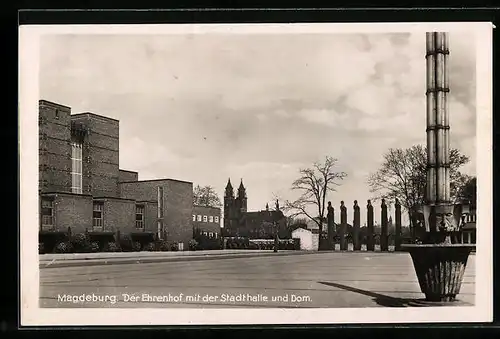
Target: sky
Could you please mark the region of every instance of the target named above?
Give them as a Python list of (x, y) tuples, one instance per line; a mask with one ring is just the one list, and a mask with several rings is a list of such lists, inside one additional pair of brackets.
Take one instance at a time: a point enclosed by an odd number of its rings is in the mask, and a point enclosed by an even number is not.
[[(40, 98), (72, 107), (72, 113), (91, 112), (120, 120), (120, 168), (139, 172), (139, 180), (169, 178), (190, 181), (195, 185), (212, 185), (222, 196), (229, 177), (236, 189), (242, 178), (247, 190), (249, 211), (260, 210), (276, 196), (287, 200), (297, 196), (289, 188), (300, 170), (329, 155), (338, 159), (338, 170), (349, 174), (340, 187), (327, 197), (337, 209), (342, 199), (349, 208), (356, 199), (363, 208), (372, 196), (366, 183), (367, 176), (379, 168), (383, 155), (388, 149), (426, 143), (425, 33), (362, 34), (218, 34), (141, 35), (46, 35), (41, 39), (40, 62)], [(462, 169), (464, 173), (475, 175), (476, 150), (475, 57), (474, 34), (454, 32), (449, 35), (449, 57), (451, 146), (470, 157), (471, 162)], [(361, 213), (361, 223), (365, 222), (364, 207)], [(377, 207), (375, 221), (381, 219)]]

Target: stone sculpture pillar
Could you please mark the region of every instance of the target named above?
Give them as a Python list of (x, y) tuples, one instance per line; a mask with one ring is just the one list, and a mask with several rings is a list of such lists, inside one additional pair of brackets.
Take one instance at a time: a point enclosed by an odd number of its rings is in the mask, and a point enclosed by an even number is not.
[(346, 238), (347, 228), (347, 209), (345, 205), (344, 206), (344, 201), (341, 201), (341, 207), (340, 205), (341, 215), (340, 236), (340, 250), (345, 251), (348, 249)]
[(375, 248), (374, 243), (374, 216), (373, 205), (371, 204), (371, 200), (368, 200), (367, 203), (367, 251), (374, 251)]
[(353, 221), (353, 250), (356, 251), (360, 251), (361, 249), (360, 228), (360, 208), (358, 204), (357, 200), (354, 201), (353, 212), (354, 216)]
[(388, 219), (387, 210), (388, 208), (386, 204), (385, 199), (382, 199), (381, 204), (381, 225), (380, 246), (380, 250), (383, 251), (388, 251)]
[(398, 199), (396, 199), (395, 202), (395, 251), (399, 251), (401, 250), (402, 238), (402, 230), (401, 225), (402, 227), (401, 220), (401, 205)]
[(334, 235), (335, 231), (334, 226), (334, 209), (331, 203), (332, 202), (328, 202), (327, 213), (327, 220), (328, 230), (327, 228), (328, 236), (328, 248), (331, 250), (335, 250)]

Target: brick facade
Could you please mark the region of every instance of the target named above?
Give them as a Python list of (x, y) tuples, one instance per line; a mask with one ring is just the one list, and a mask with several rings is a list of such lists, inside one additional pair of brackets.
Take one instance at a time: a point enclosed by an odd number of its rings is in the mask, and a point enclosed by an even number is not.
[(138, 172), (131, 171), (119, 169), (119, 176), (118, 180), (119, 182), (123, 182), (138, 181)]
[[(93, 200), (93, 196), (59, 192), (61, 193), (48, 193), (42, 194), (41, 198), (53, 201), (53, 210), (54, 226), (52, 230), (57, 231), (67, 231), (69, 226), (74, 233), (80, 233), (92, 226), (92, 216)], [(46, 228), (45, 228), (45, 230), (51, 230)]]
[(45, 101), (40, 101), (39, 106), (39, 187), (42, 192), (54, 191), (65, 192), (71, 192), (71, 144), (71, 132), (70, 128), (71, 122), (71, 109), (65, 106)]
[(158, 211), (158, 205), (156, 201), (139, 202), (138, 200), (138, 204), (144, 204), (145, 210), (145, 227), (143, 231), (143, 232), (147, 232), (158, 233), (158, 219), (157, 215)]
[(71, 117), (72, 122), (79, 124), (85, 127), (87, 132), (83, 142), (84, 176), (83, 181), (83, 189), (85, 193), (100, 196), (119, 197), (118, 185), (119, 175), (119, 123), (117, 120), (90, 113), (73, 114)]
[[(137, 172), (119, 169), (119, 121), (92, 113), (71, 114), (71, 108), (66, 106), (43, 100), (39, 100), (39, 135), (40, 147), (39, 151), (40, 165), (39, 173), (40, 209), (40, 230), (45, 231), (66, 231), (70, 226), (72, 233), (96, 230), (123, 234), (142, 232), (157, 233), (159, 220), (164, 235), (171, 242), (183, 242), (186, 249), (188, 241), (192, 239), (193, 187), (191, 182), (168, 179), (139, 181)], [(74, 149), (71, 143), (78, 143), (81, 153), (81, 176), (75, 176), (74, 161), (78, 156), (73, 156)], [(93, 227), (94, 203), (102, 203), (102, 227)], [(136, 206), (143, 206), (143, 228), (136, 228)], [(71, 177), (81, 178), (81, 192), (72, 186), (79, 181)], [(158, 186), (163, 192), (163, 200), (158, 202)], [(48, 220), (52, 220), (50, 225), (41, 225)], [(46, 205), (49, 200), (51, 208)], [(51, 214), (47, 219), (47, 213)]]
[(126, 182), (119, 183), (120, 190), (122, 197), (142, 201), (151, 201), (158, 198), (159, 189), (163, 190), (162, 200), (163, 204), (161, 208), (162, 218), (162, 223), (161, 228), (166, 234), (168, 240), (176, 242), (181, 242), (185, 244), (192, 238), (192, 233), (193, 189), (193, 183), (170, 179), (160, 179), (157, 180)]
[(121, 233), (126, 233), (135, 232), (135, 221), (136, 203), (134, 200), (115, 198), (107, 197), (109, 198), (93, 198), (96, 200), (103, 202), (103, 231), (115, 232), (119, 229)]

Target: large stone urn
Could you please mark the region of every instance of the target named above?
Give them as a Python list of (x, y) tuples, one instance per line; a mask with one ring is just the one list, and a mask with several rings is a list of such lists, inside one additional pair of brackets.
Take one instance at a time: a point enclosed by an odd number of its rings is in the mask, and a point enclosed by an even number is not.
[(440, 303), (444, 305), (458, 301), (457, 296), (460, 292), (461, 285), (469, 256), (476, 245), (455, 243), (453, 235), (460, 233), (463, 218), (468, 212), (468, 205), (450, 205), (424, 206), (423, 216), (426, 227), (426, 232), (421, 244), (406, 244), (401, 247), (411, 255), (421, 291), (425, 296), (425, 301), (430, 305)]

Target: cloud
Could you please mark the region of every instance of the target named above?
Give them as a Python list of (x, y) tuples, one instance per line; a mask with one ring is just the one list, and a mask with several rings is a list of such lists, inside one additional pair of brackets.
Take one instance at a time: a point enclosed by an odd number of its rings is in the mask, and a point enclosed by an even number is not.
[[(425, 36), (421, 34), (389, 34), (187, 35), (133, 35), (125, 36), (103, 35), (57, 35), (43, 37), (41, 47), (40, 91), (42, 98), (71, 106), (74, 112), (88, 111), (120, 119), (120, 163), (122, 168), (140, 171), (140, 178), (170, 177), (214, 186), (222, 194), (227, 178), (243, 178), (249, 191), (249, 208), (262, 208), (275, 191), (286, 195), (299, 167), (329, 155), (339, 158), (339, 166), (350, 174), (332, 200), (365, 201), (369, 193), (363, 176), (376, 169), (384, 152), (390, 147), (408, 147), (417, 143), (425, 144)], [(450, 34), (450, 106), (451, 144), (471, 156), (470, 173), (475, 171), (475, 53), (473, 36), (466, 32)]]

